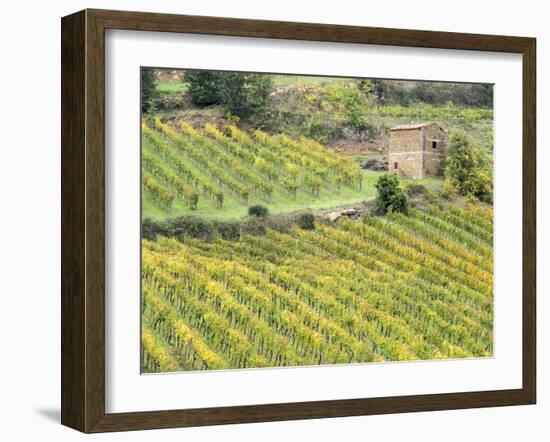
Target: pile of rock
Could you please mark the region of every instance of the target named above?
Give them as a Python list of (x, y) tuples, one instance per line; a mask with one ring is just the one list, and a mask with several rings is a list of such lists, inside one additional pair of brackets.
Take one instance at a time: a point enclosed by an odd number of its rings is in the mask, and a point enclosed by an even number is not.
[(348, 208), (350, 209), (345, 209), (333, 211), (327, 214), (328, 221), (335, 222), (343, 216), (345, 216), (351, 218), (356, 218), (360, 213), (357, 209), (353, 208)]
[(387, 171), (388, 169), (388, 161), (386, 160), (376, 159), (372, 159), (363, 162), (360, 165), (361, 168), (375, 171)]

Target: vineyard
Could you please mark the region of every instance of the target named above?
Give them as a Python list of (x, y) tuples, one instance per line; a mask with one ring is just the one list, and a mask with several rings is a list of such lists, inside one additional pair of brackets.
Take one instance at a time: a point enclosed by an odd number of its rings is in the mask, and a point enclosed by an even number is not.
[[(145, 212), (169, 214), (183, 205), (188, 212), (203, 215), (210, 212), (221, 212), (230, 205), (233, 211), (236, 203), (244, 209), (253, 203), (261, 203), (271, 208), (284, 201), (291, 208), (307, 207), (312, 201), (335, 198), (345, 202), (362, 200), (373, 195), (375, 176), (368, 177), (350, 157), (339, 154), (307, 138), (293, 139), (282, 134), (274, 136), (258, 130), (249, 134), (230, 124), (222, 130), (209, 123), (199, 130), (182, 120), (170, 126), (157, 118), (148, 124), (142, 122), (142, 179)], [(363, 186), (366, 181), (368, 189), (363, 192)]]
[[(269, 229), (265, 236), (243, 236), (240, 241), (186, 239), (182, 242), (164, 237), (142, 243), (142, 368), (147, 372), (287, 366), (478, 357), (492, 356), (493, 347), (493, 257), (492, 244), (493, 216), (491, 208), (411, 210), (410, 216), (366, 217), (361, 221), (342, 220), (336, 224), (317, 224), (315, 230), (304, 230), (294, 227), (286, 234)], [(146, 171), (155, 177), (149, 190), (162, 206), (169, 207), (170, 198), (183, 198), (191, 205), (202, 197), (211, 198), (222, 206), (227, 192), (245, 200), (253, 192), (269, 199), (276, 190), (294, 192), (291, 182), (300, 192), (315, 192), (317, 179), (347, 186), (361, 186), (357, 178), (331, 166), (332, 156), (303, 155), (293, 140), (256, 134), (254, 139), (233, 128), (230, 136), (211, 127), (199, 132), (183, 124), (178, 131), (157, 121), (156, 131), (144, 125), (145, 151), (152, 157)], [(204, 166), (226, 164), (234, 158), (242, 158), (242, 163), (251, 166), (226, 176)], [(307, 160), (314, 172), (307, 180), (299, 164)], [(167, 169), (159, 159), (169, 157), (177, 171)], [(250, 145), (249, 155), (239, 150), (243, 144)]]

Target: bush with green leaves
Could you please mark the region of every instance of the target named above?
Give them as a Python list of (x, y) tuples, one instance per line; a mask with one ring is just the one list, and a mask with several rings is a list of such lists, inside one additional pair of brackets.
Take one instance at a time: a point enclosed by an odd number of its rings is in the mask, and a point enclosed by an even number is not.
[(322, 94), (324, 99), (332, 106), (335, 117), (345, 125), (350, 127), (355, 130), (365, 129), (368, 123), (365, 114), (367, 110), (374, 104), (369, 100), (370, 93), (370, 89), (362, 83), (351, 81), (347, 83), (333, 83), (325, 87)]
[(220, 103), (220, 94), (219, 94), (221, 75), (222, 73), (214, 71), (199, 71), (189, 70), (185, 72), (184, 81), (188, 86), (187, 93), (195, 105), (200, 106), (208, 106)]
[(150, 240), (156, 240), (158, 236), (172, 237), (182, 241), (186, 238), (197, 238), (208, 241), (220, 238), (227, 240), (236, 240), (240, 238), (242, 226), (240, 222), (234, 221), (223, 221), (209, 220), (193, 216), (181, 216), (161, 221), (145, 218), (142, 222), (142, 238)]
[(264, 236), (266, 235), (268, 226), (267, 225), (267, 219), (263, 217), (253, 216), (242, 223), (242, 235)]
[(219, 101), (226, 111), (234, 115), (241, 117), (250, 114), (247, 102), (247, 92), (246, 94), (247, 79), (245, 74), (237, 72), (223, 72), (219, 74), (219, 87), (218, 91), (219, 97)]
[(461, 131), (456, 131), (451, 134), (446, 152), (446, 189), (452, 189), (462, 196), (473, 198), (483, 202), (491, 203), (493, 191), (492, 176), (490, 166), (486, 160), (480, 147), (473, 142), (467, 134)]
[(380, 105), (392, 105), (409, 106), (414, 104), (423, 103), (432, 106), (443, 106), (449, 102), (453, 102), (455, 106), (462, 108), (469, 107), (490, 109), (493, 105), (493, 86), (488, 84), (445, 83), (439, 82), (411, 81), (380, 80), (371, 80), (372, 84), (372, 91)]
[(403, 190), (400, 185), (398, 177), (395, 175), (386, 174), (381, 176), (376, 183), (377, 194), (374, 205), (374, 213), (381, 215), (389, 213), (399, 213), (408, 214), (408, 209), (409, 207), (407, 198)]
[(274, 84), (272, 76), (263, 74), (250, 74), (247, 79), (247, 100), (252, 123), (260, 127), (264, 126), (272, 116), (269, 108), (269, 98), (274, 88)]
[(236, 72), (192, 71), (186, 71), (184, 79), (188, 86), (187, 93), (195, 105), (202, 107), (214, 105), (221, 105), (227, 113), (240, 117), (247, 116), (259, 123), (263, 123), (269, 118), (268, 100), (273, 88), (273, 81), (271, 76), (263, 74), (251, 74)]
[(304, 230), (314, 230), (315, 228), (315, 218), (313, 214), (311, 213), (306, 213), (304, 214), (303, 214), (299, 217), (297, 222), (299, 227)]
[(262, 205), (256, 205), (249, 207), (249, 208), (248, 212), (250, 216), (252, 216), (264, 218), (269, 214), (269, 212), (268, 208)]
[(416, 183), (410, 183), (405, 186), (404, 190), (407, 196), (411, 198), (417, 196), (422, 196), (426, 195), (429, 191), (426, 187), (425, 185)]
[(141, 100), (142, 112), (147, 112), (153, 108), (152, 103), (158, 94), (156, 90), (156, 79), (155, 70), (150, 68), (142, 68), (141, 73)]

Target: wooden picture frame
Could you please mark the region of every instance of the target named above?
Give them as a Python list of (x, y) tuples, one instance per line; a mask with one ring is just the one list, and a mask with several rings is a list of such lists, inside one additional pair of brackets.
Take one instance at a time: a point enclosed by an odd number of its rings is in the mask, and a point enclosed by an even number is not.
[[(536, 399), (536, 63), (536, 42), (534, 38), (316, 24), (100, 10), (84, 10), (62, 19), (62, 344), (62, 424), (84, 432), (98, 432), (334, 417), (529, 404), (534, 404)], [(500, 52), (521, 54), (523, 58), (523, 384), (519, 389), (291, 403), (107, 414), (105, 408), (105, 99), (105, 33), (107, 29), (154, 31), (281, 39)]]

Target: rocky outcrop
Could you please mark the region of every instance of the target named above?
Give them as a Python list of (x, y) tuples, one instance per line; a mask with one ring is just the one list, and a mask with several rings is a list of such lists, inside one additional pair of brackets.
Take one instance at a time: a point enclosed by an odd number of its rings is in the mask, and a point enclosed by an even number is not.
[(360, 213), (357, 209), (353, 208), (347, 208), (349, 209), (344, 209), (332, 211), (327, 214), (327, 219), (332, 222), (334, 222), (338, 221), (341, 217), (346, 216), (344, 217), (354, 218), (361, 214)]
[(376, 171), (387, 171), (388, 169), (388, 160), (372, 159), (370, 160), (365, 161), (359, 166), (363, 169), (366, 169)]

